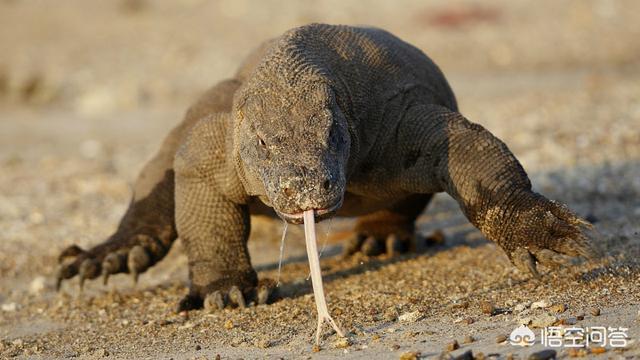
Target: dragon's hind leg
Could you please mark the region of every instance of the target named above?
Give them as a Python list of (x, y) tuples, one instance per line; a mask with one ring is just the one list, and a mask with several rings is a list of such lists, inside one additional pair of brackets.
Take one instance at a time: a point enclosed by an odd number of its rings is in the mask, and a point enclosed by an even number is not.
[(346, 256), (361, 252), (368, 256), (375, 256), (386, 252), (389, 255), (395, 255), (409, 251), (414, 247), (416, 238), (415, 231), (415, 222), (417, 218), (424, 210), (432, 198), (432, 194), (418, 194), (410, 197), (396, 204), (392, 207), (359, 217), (355, 227), (355, 236), (347, 241), (344, 252)]

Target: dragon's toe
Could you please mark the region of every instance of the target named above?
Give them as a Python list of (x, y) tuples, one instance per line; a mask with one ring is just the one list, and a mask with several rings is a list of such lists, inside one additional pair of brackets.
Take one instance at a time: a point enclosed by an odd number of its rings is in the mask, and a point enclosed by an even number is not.
[(191, 293), (183, 298), (178, 305), (177, 311), (180, 312), (204, 308), (206, 312), (213, 312), (224, 309), (226, 306), (241, 308), (265, 304), (269, 302), (273, 297), (276, 283), (270, 279), (264, 279), (259, 281), (257, 286), (242, 290), (239, 286), (233, 285), (227, 288), (213, 290), (204, 296), (197, 293)]

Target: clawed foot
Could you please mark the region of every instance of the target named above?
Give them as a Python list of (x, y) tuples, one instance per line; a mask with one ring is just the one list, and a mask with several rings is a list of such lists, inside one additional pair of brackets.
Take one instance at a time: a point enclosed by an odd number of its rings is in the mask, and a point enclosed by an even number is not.
[[(384, 254), (390, 257), (396, 256), (405, 253), (418, 250), (421, 247), (417, 244), (419, 236), (415, 235), (410, 236), (405, 233), (401, 235), (394, 233), (389, 234), (384, 237), (380, 236), (367, 235), (366, 233), (358, 233), (347, 241), (343, 253), (344, 256), (350, 256), (357, 253), (361, 253), (367, 256), (376, 256)], [(442, 244), (444, 241), (444, 234), (438, 230), (426, 238), (419, 238), (426, 244)]]
[[(275, 282), (269, 279), (263, 279), (258, 282), (257, 286), (245, 288), (244, 292), (238, 285), (222, 286), (207, 293), (203, 296), (198, 292), (193, 292), (183, 298), (178, 305), (178, 312), (204, 308), (205, 311), (212, 312), (224, 309), (227, 306), (242, 308), (263, 304), (267, 304), (274, 297)], [(206, 288), (214, 288), (210, 286)]]
[(537, 263), (552, 269), (572, 264), (579, 258), (592, 259), (600, 256), (599, 252), (592, 243), (587, 234), (593, 225), (576, 216), (564, 205), (555, 201), (548, 200), (540, 195), (534, 205), (518, 212), (514, 225), (511, 229), (511, 237), (501, 243), (512, 263), (521, 271), (527, 273), (531, 273), (534, 277), (539, 279), (540, 275), (537, 268)]
[(384, 253), (390, 256), (393, 256), (405, 253), (412, 248), (412, 238), (401, 238), (394, 234), (390, 234), (385, 237), (369, 236), (363, 233), (359, 233), (352, 238), (348, 240), (345, 246), (344, 253), (345, 256), (350, 256), (359, 252), (367, 256), (377, 256)]
[(59, 257), (60, 266), (57, 276), (56, 288), (59, 290), (64, 280), (70, 279), (78, 275), (81, 291), (86, 280), (102, 276), (104, 285), (108, 283), (109, 275), (120, 273), (130, 273), (136, 284), (140, 274), (162, 258), (168, 250), (157, 240), (148, 235), (140, 234), (123, 241), (109, 241), (88, 251), (82, 249), (75, 244), (62, 251)]

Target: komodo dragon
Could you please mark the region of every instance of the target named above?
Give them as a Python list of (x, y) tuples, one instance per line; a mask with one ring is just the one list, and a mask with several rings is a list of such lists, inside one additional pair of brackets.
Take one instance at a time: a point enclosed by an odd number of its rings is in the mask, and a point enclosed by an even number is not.
[(465, 216), (489, 239), (499, 244), (516, 267), (539, 277), (535, 263), (551, 266), (566, 263), (576, 257), (592, 258), (596, 252), (584, 230), (590, 226), (564, 206), (533, 191), (527, 174), (507, 146), (483, 127), (467, 120), (459, 113), (454, 95), (439, 68), (420, 50), (381, 29), (313, 24), (286, 31), (283, 35), (262, 45), (248, 57), (234, 78), (215, 85), (187, 111), (184, 121), (171, 131), (157, 155), (143, 168), (135, 184), (133, 198), (115, 233), (108, 240), (86, 251), (74, 245), (62, 252), (57, 284), (78, 274), (81, 282), (102, 275), (106, 282), (110, 274), (127, 272), (136, 277), (163, 258), (177, 237), (183, 239), (189, 262), (190, 293), (179, 303), (179, 309), (267, 302), (271, 284), (259, 282), (247, 249), (251, 214), (275, 214), (291, 223), (302, 223), (302, 211), (313, 208), (318, 219), (335, 216), (357, 216), (357, 238), (349, 245), (352, 251), (379, 248), (407, 248), (414, 232), (414, 222), (435, 193), (445, 191), (457, 201)]

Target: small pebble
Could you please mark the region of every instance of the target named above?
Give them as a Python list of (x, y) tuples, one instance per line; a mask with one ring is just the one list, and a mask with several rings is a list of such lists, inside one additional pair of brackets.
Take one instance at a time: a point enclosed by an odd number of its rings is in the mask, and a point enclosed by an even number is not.
[(593, 347), (589, 350), (591, 350), (591, 353), (596, 354), (601, 354), (606, 352), (606, 348), (604, 347)]
[(463, 301), (459, 303), (454, 303), (451, 307), (454, 309), (467, 309), (469, 306), (469, 302), (467, 301)]
[(514, 308), (514, 312), (518, 313), (522, 312), (528, 308), (523, 304), (517, 304)]
[(419, 358), (420, 354), (420, 352), (406, 352), (402, 354), (401, 353), (400, 360), (416, 360)]
[(525, 325), (529, 325), (532, 321), (531, 317), (522, 317), (517, 319), (518, 323), (518, 324)]
[(590, 314), (594, 316), (599, 316), (601, 312), (599, 308), (598, 307), (594, 307), (589, 309)]
[(2, 311), (8, 312), (12, 312), (16, 311), (18, 307), (16, 303), (14, 302), (10, 302), (12, 303), (3, 303), (1, 307)]
[(233, 329), (234, 325), (232, 321), (232, 320), (228, 319), (230, 320), (225, 321), (224, 326), (224, 328), (228, 330)]
[(555, 324), (558, 320), (556, 316), (549, 314), (543, 314), (541, 315), (536, 317), (532, 319), (531, 323), (532, 327), (537, 328), (543, 328)]
[(402, 322), (415, 322), (423, 318), (424, 316), (423, 312), (418, 311), (414, 311), (414, 312), (405, 313), (398, 317), (398, 320)]
[(348, 338), (339, 338), (338, 340), (333, 343), (334, 347), (337, 348), (343, 349), (348, 348), (351, 344)]
[(553, 305), (550, 307), (550, 311), (559, 314), (565, 312), (567, 308), (566, 305), (561, 303), (562, 304), (557, 304)]
[(457, 340), (453, 340), (453, 341), (447, 344), (446, 349), (448, 351), (453, 351), (459, 349), (460, 347), (459, 342), (458, 344)]
[(197, 344), (195, 347), (195, 350), (198, 351), (202, 349), (201, 345)]
[(468, 325), (470, 325), (470, 324), (474, 323), (474, 319), (470, 317), (469, 318), (465, 318), (463, 322)]
[(312, 352), (316, 353), (321, 351), (321, 350), (320, 346), (316, 344), (317, 345), (313, 345), (312, 348)]
[(542, 301), (533, 302), (531, 305), (531, 309), (546, 308), (550, 306), (551, 305), (548, 301), (544, 300), (540, 300)]
[(396, 350), (400, 349), (400, 346), (398, 344), (394, 344), (390, 346), (390, 349), (393, 351), (398, 351)]
[(474, 342), (476, 340), (470, 335), (466, 335), (463, 340), (464, 345), (465, 344), (469, 344)]
[(109, 351), (103, 348), (97, 351), (97, 355), (100, 357), (108, 357), (110, 355)]
[(530, 354), (528, 358), (530, 360), (544, 360), (555, 359), (556, 357), (556, 350), (547, 349), (545, 350), (540, 351)]
[(494, 306), (491, 302), (487, 301), (482, 301), (480, 304), (481, 309), (482, 313), (492, 315), (494, 314), (496, 310)]
[(506, 342), (508, 338), (506, 338), (508, 337), (504, 335), (500, 335), (498, 336), (497, 336), (495, 341), (497, 342), (495, 343), (501, 343)]
[(37, 294), (42, 292), (45, 288), (46, 282), (46, 278), (43, 276), (36, 276), (31, 282), (29, 286), (29, 291), (33, 294)]
[(580, 314), (576, 315), (576, 319), (579, 321), (580, 321), (584, 320), (585, 314), (583, 313), (578, 313)]
[(579, 357), (583, 357), (587, 356), (588, 353), (586, 349), (582, 348), (571, 348), (567, 350), (567, 355), (570, 357), (574, 358)]
[(271, 346), (271, 342), (269, 340), (263, 339), (261, 340), (259, 340), (254, 343), (255, 346), (264, 349), (268, 348)]

